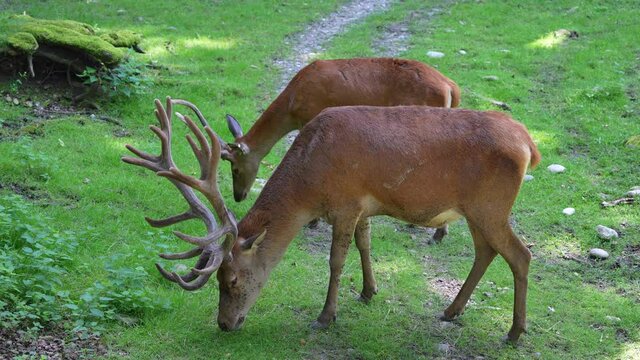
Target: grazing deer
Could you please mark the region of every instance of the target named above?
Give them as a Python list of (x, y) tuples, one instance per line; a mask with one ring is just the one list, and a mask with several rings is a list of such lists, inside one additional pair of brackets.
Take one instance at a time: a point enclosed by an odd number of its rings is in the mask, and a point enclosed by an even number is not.
[[(461, 314), (471, 294), (497, 253), (504, 257), (513, 272), (515, 294), (513, 324), (506, 338), (514, 343), (525, 329), (528, 268), (531, 257), (529, 250), (513, 233), (508, 218), (528, 165), (533, 167), (540, 162), (540, 154), (524, 126), (502, 113), (417, 106), (380, 107), (358, 106), (326, 109), (303, 129), (247, 214), (238, 224), (223, 203), (216, 182), (216, 172), (221, 148), (216, 135), (209, 127), (205, 128), (212, 145), (190, 119), (178, 114), (195, 135), (197, 142), (190, 136), (186, 136), (201, 167), (201, 176), (197, 179), (178, 170), (171, 157), (171, 102), (168, 98), (166, 111), (157, 99), (156, 104), (160, 128), (151, 126), (162, 142), (161, 156), (153, 156), (126, 145), (138, 158), (124, 156), (123, 161), (150, 169), (169, 179), (180, 191), (191, 207), (185, 213), (162, 220), (148, 220), (152, 225), (165, 226), (191, 218), (202, 218), (209, 233), (202, 238), (175, 232), (178, 237), (197, 246), (191, 250), (178, 254), (160, 254), (164, 259), (185, 259), (201, 255), (194, 268), (186, 275), (170, 273), (157, 264), (158, 269), (165, 278), (188, 290), (200, 289), (216, 271), (219, 284), (218, 326), (225, 331), (240, 328), (274, 267), (278, 264), (296, 233), (310, 220), (321, 216), (326, 218), (333, 228), (330, 262), (330, 281), (325, 305), (314, 325), (324, 328), (336, 319), (339, 279), (351, 240), (355, 236), (364, 268), (370, 273), (369, 252), (370, 234), (368, 216), (386, 215), (424, 226), (440, 226), (464, 216), (470, 228), (475, 248), (475, 261), (466, 281), (453, 302), (444, 312), (443, 319), (450, 320)], [(213, 214), (194, 194), (194, 189), (204, 194), (223, 225), (217, 228)], [(363, 295), (371, 295), (376, 286), (373, 275), (364, 278)], [(224, 241), (221, 246), (215, 241), (223, 237)]]
[[(282, 92), (260, 117), (244, 136), (239, 122), (232, 115), (227, 115), (228, 128), (236, 140), (223, 148), (222, 157), (231, 162), (234, 196), (236, 202), (244, 200), (256, 178), (260, 162), (280, 139), (293, 130), (300, 129), (324, 109), (328, 107), (355, 105), (387, 106), (408, 105), (423, 105), (443, 107), (457, 107), (460, 101), (460, 90), (455, 83), (433, 68), (419, 61), (389, 58), (358, 58), (356, 59), (318, 60), (308, 65), (298, 72)], [(447, 227), (438, 229), (430, 242), (439, 242), (448, 233)]]

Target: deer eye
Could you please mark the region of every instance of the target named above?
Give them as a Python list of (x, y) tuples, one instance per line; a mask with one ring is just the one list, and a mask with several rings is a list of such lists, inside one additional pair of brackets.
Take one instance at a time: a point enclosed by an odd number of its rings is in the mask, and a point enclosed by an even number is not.
[(230, 283), (231, 283), (231, 286), (236, 286), (237, 282), (238, 281), (237, 276), (234, 276)]

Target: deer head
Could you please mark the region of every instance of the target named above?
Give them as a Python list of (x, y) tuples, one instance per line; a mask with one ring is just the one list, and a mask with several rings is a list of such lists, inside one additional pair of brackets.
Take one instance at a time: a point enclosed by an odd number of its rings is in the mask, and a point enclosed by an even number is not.
[[(123, 162), (149, 169), (158, 175), (167, 178), (180, 192), (190, 208), (181, 214), (160, 220), (145, 218), (152, 227), (165, 227), (186, 220), (198, 218), (204, 222), (207, 232), (206, 236), (200, 237), (174, 232), (178, 238), (195, 245), (192, 249), (182, 253), (170, 254), (159, 254), (162, 258), (172, 260), (200, 257), (189, 273), (182, 275), (165, 270), (160, 264), (155, 265), (164, 278), (177, 284), (184, 289), (190, 291), (198, 289), (205, 285), (213, 273), (217, 272), (220, 291), (219, 313), (218, 320), (220, 328), (224, 330), (232, 330), (241, 327), (248, 310), (253, 304), (266, 280), (268, 274), (260, 264), (256, 254), (262, 241), (266, 235), (266, 231), (248, 238), (238, 237), (237, 223), (233, 213), (226, 208), (217, 184), (217, 167), (223, 150), (218, 137), (211, 129), (202, 115), (193, 104), (180, 100), (173, 100), (167, 97), (166, 108), (156, 99), (156, 115), (161, 127), (149, 126), (161, 141), (161, 155), (155, 156), (141, 151), (129, 145), (125, 147), (138, 157), (122, 157)], [(189, 117), (176, 113), (179, 118), (187, 125), (197, 140), (197, 144), (189, 134), (186, 138), (200, 166), (200, 178), (195, 178), (180, 171), (173, 160), (171, 152), (171, 110), (174, 102), (191, 107), (203, 123), (211, 145), (198, 127)], [(218, 226), (214, 213), (197, 198), (194, 190), (202, 193), (211, 205), (222, 225)], [(218, 239), (224, 239), (222, 244), (218, 244)]]

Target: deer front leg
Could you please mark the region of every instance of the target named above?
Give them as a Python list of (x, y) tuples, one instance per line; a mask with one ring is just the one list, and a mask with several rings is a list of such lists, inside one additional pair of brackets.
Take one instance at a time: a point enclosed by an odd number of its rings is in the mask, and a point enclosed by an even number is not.
[(356, 245), (359, 251), (360, 255), (363, 274), (363, 289), (358, 300), (368, 303), (377, 292), (377, 288), (375, 278), (372, 269), (370, 253), (371, 242), (370, 231), (370, 222), (368, 218), (360, 220), (356, 225), (355, 236)]
[(324, 307), (318, 318), (312, 325), (313, 328), (325, 328), (329, 326), (331, 322), (336, 321), (338, 291), (340, 278), (342, 270), (355, 229), (357, 219), (353, 220), (338, 220), (333, 223), (332, 244), (330, 258), (330, 278), (327, 296)]

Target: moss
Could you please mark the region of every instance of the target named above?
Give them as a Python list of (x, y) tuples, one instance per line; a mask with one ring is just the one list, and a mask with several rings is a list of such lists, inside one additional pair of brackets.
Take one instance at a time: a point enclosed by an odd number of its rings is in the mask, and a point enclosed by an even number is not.
[(9, 47), (19, 53), (29, 54), (33, 54), (38, 48), (38, 43), (33, 35), (27, 32), (19, 32), (11, 34), (7, 37), (7, 43)]
[(125, 30), (121, 30), (123, 31), (112, 32), (101, 35), (101, 38), (116, 47), (121, 47), (130, 48), (135, 46), (139, 44), (141, 40), (141, 35), (135, 33), (131, 31)]
[(59, 48), (64, 51), (85, 54), (89, 61), (95, 65), (103, 64), (110, 67), (115, 66), (124, 60), (126, 53), (125, 48), (135, 47), (141, 40), (141, 36), (126, 30), (101, 34), (89, 25), (71, 20), (52, 20), (36, 19), (26, 15), (14, 15), (0, 20), (0, 34), (8, 34), (0, 36), (0, 53), (7, 53), (11, 55), (30, 54), (38, 55), (38, 48), (46, 45), (51, 49)]

